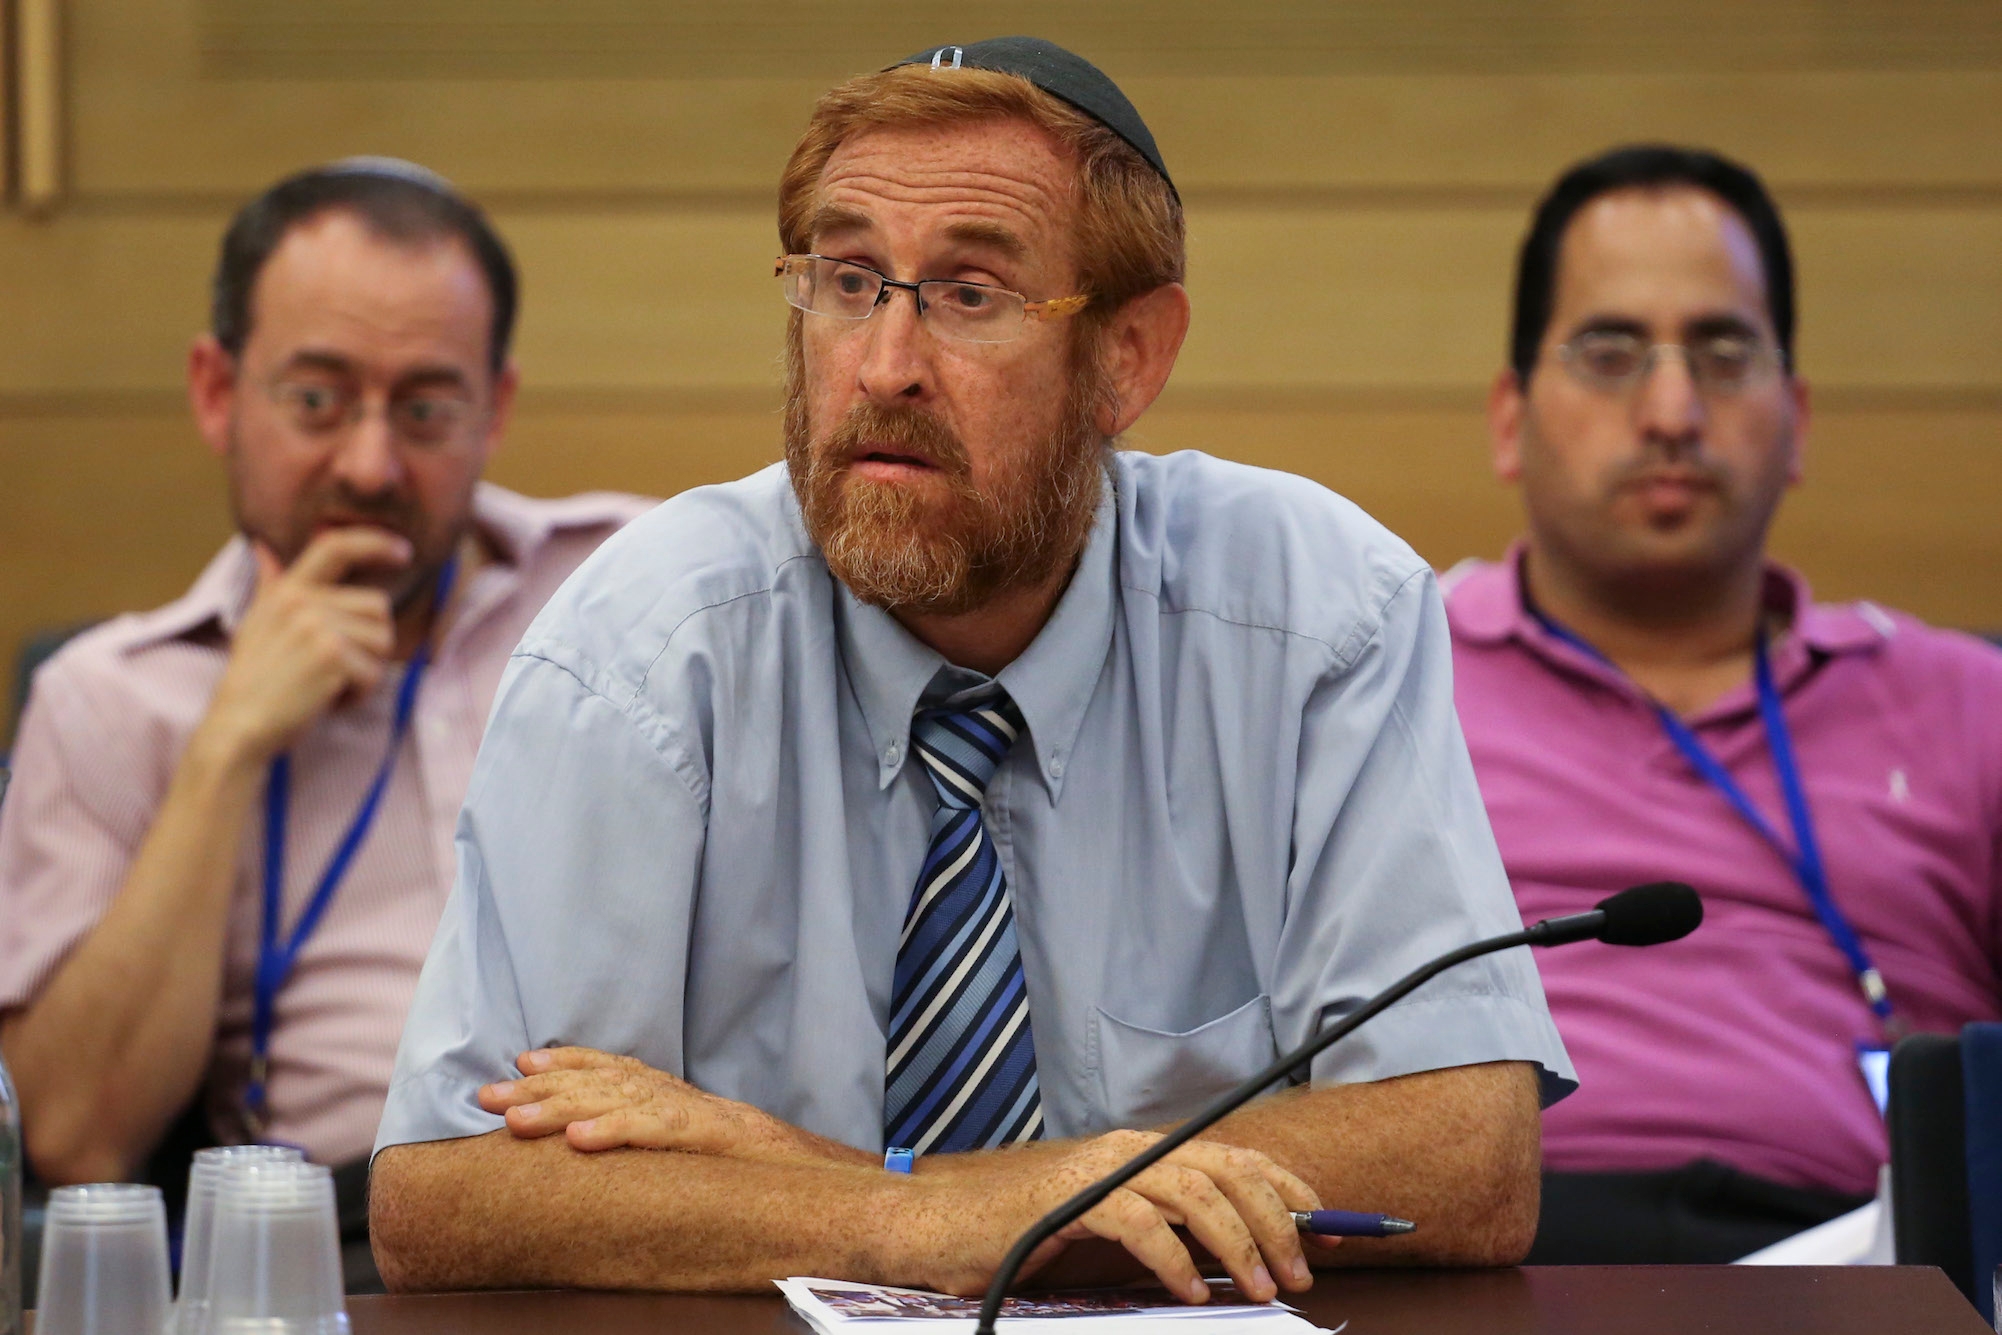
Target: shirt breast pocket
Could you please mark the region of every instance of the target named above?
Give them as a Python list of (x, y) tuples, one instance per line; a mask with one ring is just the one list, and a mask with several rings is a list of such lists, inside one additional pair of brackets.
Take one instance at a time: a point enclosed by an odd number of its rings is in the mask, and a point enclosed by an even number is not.
[(1135, 1025), (1097, 1007), (1093, 1016), (1092, 1067), (1106, 1127), (1148, 1127), (1185, 1118), (1210, 1100), (1270, 1062), (1276, 1055), (1269, 995), (1260, 995), (1229, 1013), (1185, 1032), (1166, 1032)]

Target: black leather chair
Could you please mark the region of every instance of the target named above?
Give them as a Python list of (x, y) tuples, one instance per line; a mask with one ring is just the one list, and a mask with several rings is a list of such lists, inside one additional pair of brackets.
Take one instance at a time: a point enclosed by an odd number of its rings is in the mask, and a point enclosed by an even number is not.
[(1928, 1034), (1906, 1037), (1895, 1046), (1891, 1059), (1888, 1125), (1891, 1151), (1893, 1228), (1896, 1259), (1899, 1264), (1938, 1266), (1977, 1309), (1966, 1154), (1965, 1091), (1960, 1038)]

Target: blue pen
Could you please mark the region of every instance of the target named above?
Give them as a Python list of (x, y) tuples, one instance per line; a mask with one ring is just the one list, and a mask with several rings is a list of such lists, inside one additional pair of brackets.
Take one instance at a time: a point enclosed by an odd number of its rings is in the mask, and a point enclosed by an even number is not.
[(1380, 1214), (1330, 1209), (1307, 1212), (1293, 1212), (1294, 1223), (1300, 1231), (1322, 1236), (1347, 1237), (1382, 1237), (1413, 1233), (1417, 1226), (1413, 1221)]

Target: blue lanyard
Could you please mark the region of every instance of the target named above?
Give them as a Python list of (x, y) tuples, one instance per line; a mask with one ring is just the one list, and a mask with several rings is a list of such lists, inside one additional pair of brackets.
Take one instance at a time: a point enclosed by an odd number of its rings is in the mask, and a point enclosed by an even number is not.
[[(277, 939), (282, 906), (285, 830), (289, 807), (290, 755), (280, 754), (271, 761), (266, 792), (263, 897), (258, 964), (254, 980), (251, 1070), (244, 1100), (255, 1130), (261, 1132), (266, 1100), (269, 1044), (277, 994), (293, 968), (305, 944), (319, 924), (372, 825), (411, 720), (418, 691), (431, 657), (428, 639), (414, 653), (397, 693), (388, 748), (351, 824), (326, 865), (313, 894), (282, 947)], [(449, 559), (440, 571), (433, 599), (434, 615), (445, 606), (456, 572), (456, 557)]]
[[(1650, 702), (1664, 731), (1694, 770), (1721, 793), (1742, 818), (1786, 861), (1808, 898), (1819, 921), (1847, 961), (1870, 1008), (1888, 1030), (1898, 1028), (1884, 980), (1832, 894), (1778, 690), (1772, 674), (1766, 634), (1762, 624), (1755, 643), (1755, 681), (1758, 704), (1777, 777), (1795, 838), (1791, 849), (1718, 759), (1674, 712), (1656, 700)], [(1610, 668), (1614, 666), (1603, 653), (1569, 629), (1532, 608), (1532, 614), (1551, 635)]]

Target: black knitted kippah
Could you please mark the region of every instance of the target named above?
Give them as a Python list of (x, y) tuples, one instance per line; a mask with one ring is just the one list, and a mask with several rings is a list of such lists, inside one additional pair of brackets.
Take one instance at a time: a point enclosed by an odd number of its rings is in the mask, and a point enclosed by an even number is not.
[(967, 45), (942, 45), (917, 52), (887, 68), (924, 64), (941, 71), (967, 67), (1018, 76), (1099, 121), (1132, 146), (1175, 190), (1153, 137), (1138, 112), (1113, 81), (1089, 61), (1046, 40), (1021, 35), (987, 39)]

